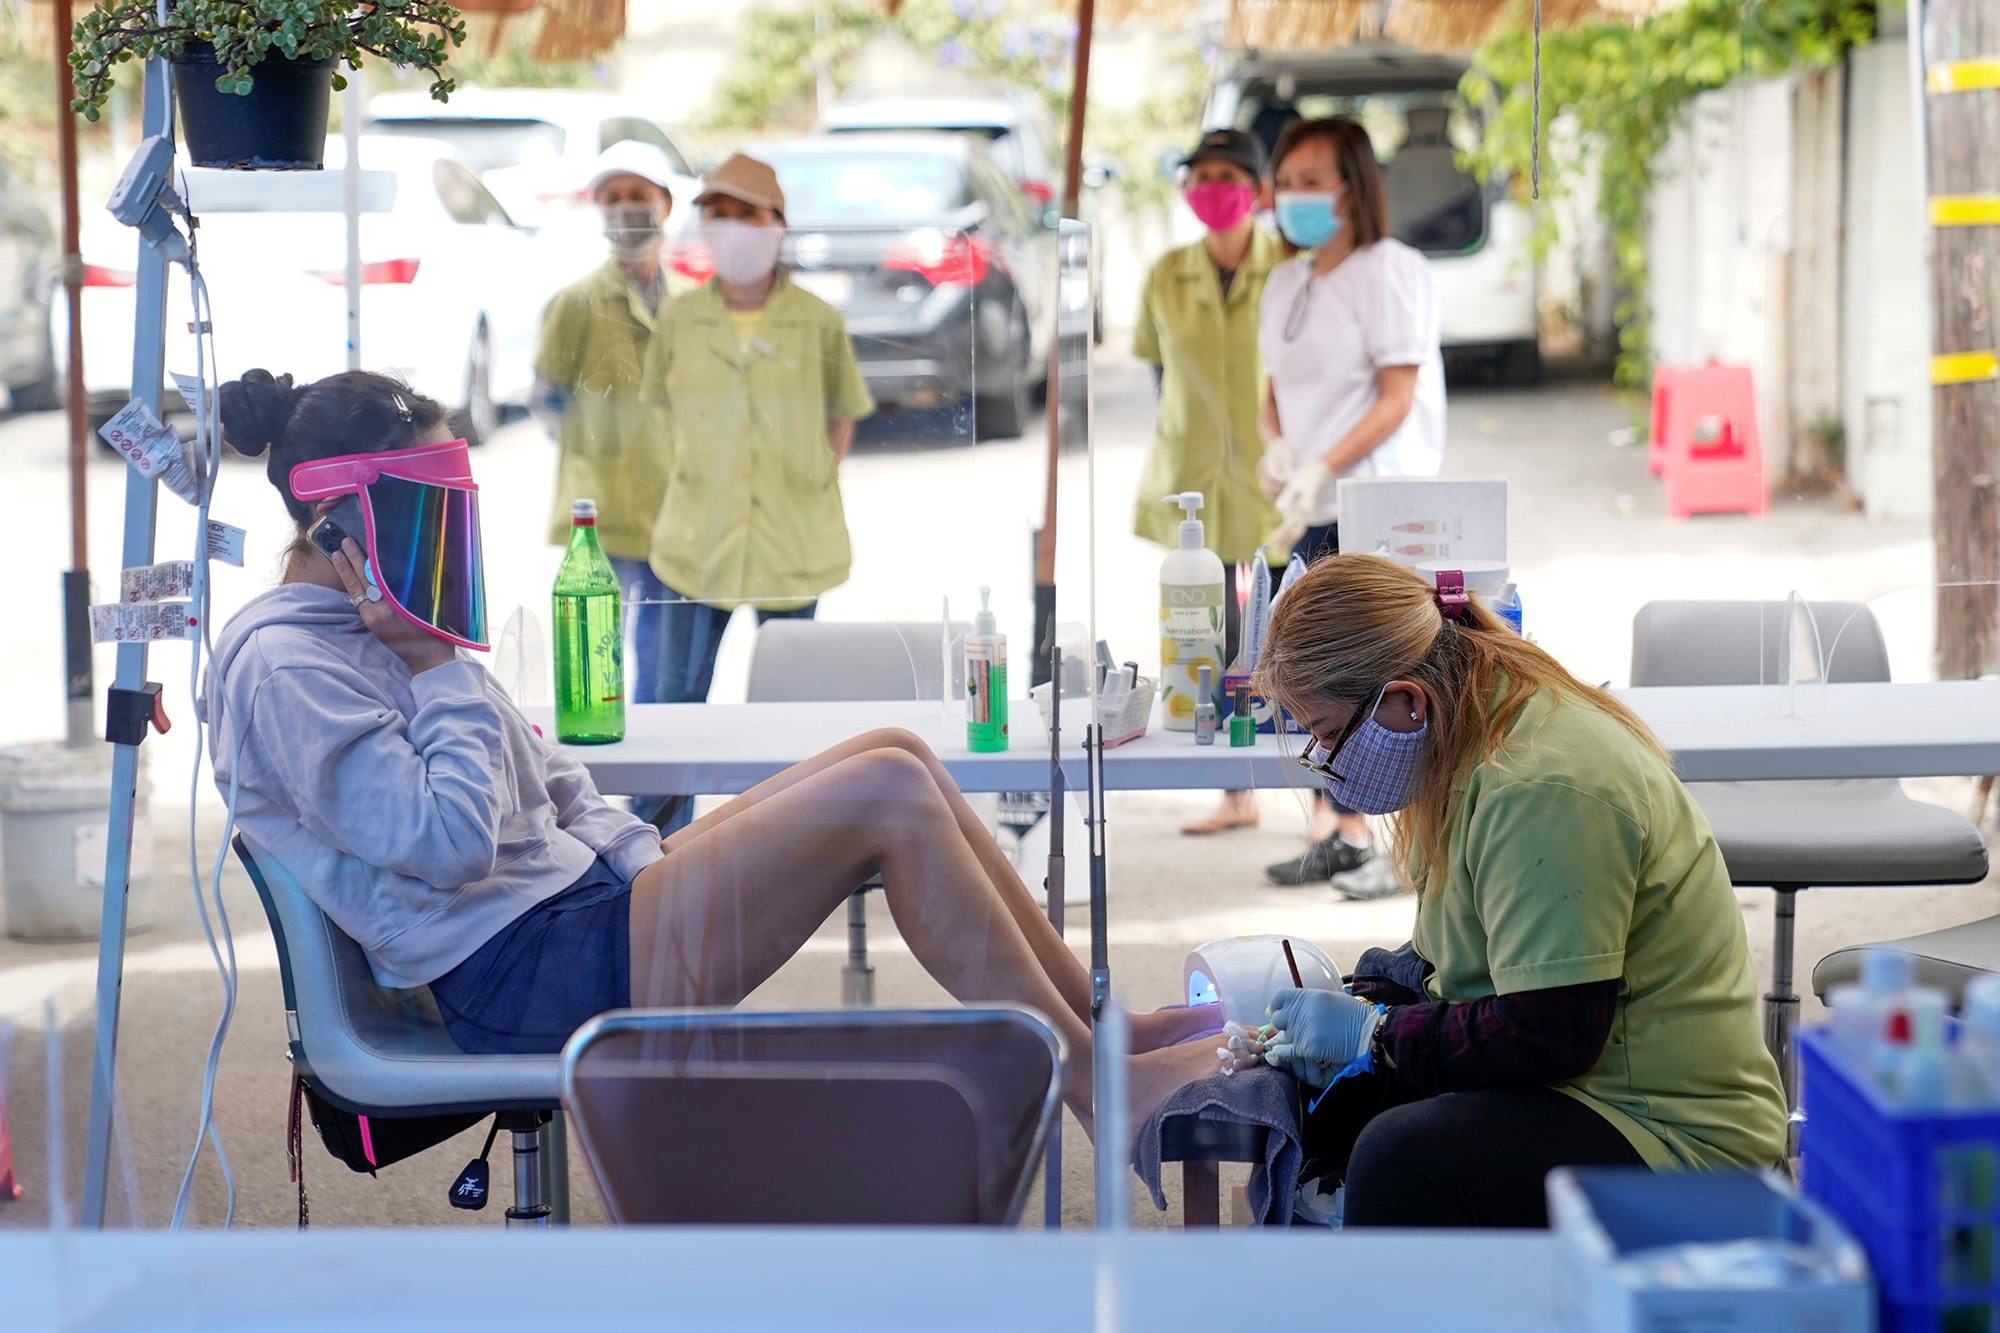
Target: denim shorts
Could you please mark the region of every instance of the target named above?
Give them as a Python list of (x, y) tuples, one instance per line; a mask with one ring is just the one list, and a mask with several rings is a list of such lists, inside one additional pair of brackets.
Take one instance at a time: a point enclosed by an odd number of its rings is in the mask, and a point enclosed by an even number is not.
[(599, 1013), (629, 1005), (629, 885), (600, 858), (570, 886), (529, 909), (430, 987), (452, 1039), (470, 1054), (540, 1054), (557, 1052), (578, 1027)]

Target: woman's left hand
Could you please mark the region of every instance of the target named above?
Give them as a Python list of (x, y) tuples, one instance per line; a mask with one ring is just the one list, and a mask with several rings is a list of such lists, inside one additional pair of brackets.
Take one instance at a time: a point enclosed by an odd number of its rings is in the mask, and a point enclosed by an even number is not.
[(1382, 1011), (1380, 1007), (1341, 991), (1286, 988), (1278, 992), (1271, 1003), (1272, 1022), (1278, 1030), (1264, 1052), (1265, 1062), (1285, 1069), (1301, 1081), (1316, 1087), (1326, 1087), (1352, 1061), (1366, 1052)]

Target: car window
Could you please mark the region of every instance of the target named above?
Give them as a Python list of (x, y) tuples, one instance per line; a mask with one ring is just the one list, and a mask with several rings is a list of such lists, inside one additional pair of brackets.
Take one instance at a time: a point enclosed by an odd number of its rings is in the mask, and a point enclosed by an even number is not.
[(448, 159), (439, 159), (433, 166), (433, 180), (441, 203), (454, 221), (464, 225), (487, 225), (510, 226), (512, 222), (498, 203), (468, 168)]
[(1238, 126), (1273, 139), (1291, 119), (1340, 115), (1353, 118), (1367, 130), (1381, 168), (1393, 236), (1430, 255), (1461, 254), (1479, 248), (1486, 238), (1486, 196), (1475, 176), (1459, 167), (1456, 154), (1476, 143), (1480, 130), (1477, 112), (1448, 88), (1405, 88), (1366, 90), (1314, 84), (1300, 78), (1289, 99), (1279, 97), (1269, 85), (1254, 84), (1246, 88), (1235, 119)]
[(692, 176), (694, 172), (670, 137), (655, 123), (640, 117), (612, 117), (601, 124), (599, 151), (607, 149), (615, 143), (634, 140), (658, 147), (667, 157), (670, 167), (679, 174)]
[[(189, 169), (185, 175), (188, 204), (198, 213), (338, 213), (344, 211), (343, 172), (337, 169), (320, 172), (247, 172), (223, 170)], [(363, 213), (388, 213), (394, 209), (399, 181), (392, 171), (364, 169), (360, 173), (360, 206)]]
[(788, 221), (794, 226), (874, 225), (940, 221), (968, 205), (973, 197), (963, 171), (956, 159), (942, 153), (857, 151), (845, 152), (773, 153), (770, 158), (786, 196)]
[(566, 136), (562, 127), (535, 118), (438, 117), (383, 118), (368, 122), (368, 132), (440, 140), (451, 145), (456, 156), (478, 173), (509, 166), (557, 160), (564, 154)]

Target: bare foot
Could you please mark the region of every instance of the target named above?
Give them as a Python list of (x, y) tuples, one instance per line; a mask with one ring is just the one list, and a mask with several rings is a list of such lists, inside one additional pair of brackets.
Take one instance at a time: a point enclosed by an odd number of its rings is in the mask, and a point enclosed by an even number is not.
[(1219, 1073), (1220, 1066), (1213, 1043), (1194, 1043), (1186, 1046), (1171, 1047), (1132, 1057), (1128, 1063), (1129, 1107), (1128, 1128), (1135, 1136), (1159, 1106), (1174, 1092), (1189, 1082)]
[(1255, 827), (1260, 821), (1260, 812), (1254, 793), (1249, 791), (1225, 791), (1218, 806), (1209, 814), (1182, 826), (1181, 833), (1191, 835), (1208, 835), (1240, 827)]
[(1130, 1016), (1128, 1030), (1131, 1053), (1141, 1054), (1173, 1045), (1205, 1033), (1219, 1033), (1225, 1019), (1219, 1002), (1202, 1005), (1166, 1008), (1146, 1013), (1137, 1013)]

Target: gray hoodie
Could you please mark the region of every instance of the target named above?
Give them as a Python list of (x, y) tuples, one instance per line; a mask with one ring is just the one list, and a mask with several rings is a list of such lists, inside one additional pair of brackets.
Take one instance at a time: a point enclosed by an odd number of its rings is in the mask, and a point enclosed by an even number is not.
[(313, 585), (288, 583), (254, 598), (224, 627), (203, 695), (217, 785), (227, 800), (232, 772), (237, 773), (237, 824), (255, 848), (279, 861), (337, 925), (363, 947), (379, 983), (406, 988), (428, 983), (449, 971), (531, 906), (567, 887), (600, 856), (626, 880), (661, 857), (657, 833), (646, 823), (606, 805), (580, 762), (537, 734), (483, 667), (466, 655), (416, 676), (361, 623), (345, 593)]

